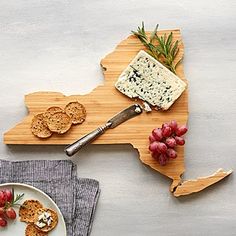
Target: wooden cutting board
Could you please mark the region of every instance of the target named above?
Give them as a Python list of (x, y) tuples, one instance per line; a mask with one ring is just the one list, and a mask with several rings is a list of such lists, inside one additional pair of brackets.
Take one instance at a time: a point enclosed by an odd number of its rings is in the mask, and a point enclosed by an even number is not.
[[(101, 64), (104, 74), (104, 84), (95, 88), (91, 93), (84, 95), (77, 95), (65, 96), (61, 93), (53, 92), (36, 92), (25, 96), (25, 103), (29, 111), (29, 115), (13, 128), (4, 134), (4, 144), (19, 144), (58, 145), (70, 144), (82, 136), (93, 130), (104, 123), (115, 114), (135, 103), (134, 101), (120, 93), (114, 86), (118, 77), (138, 52), (144, 48), (138, 39), (134, 36), (130, 36), (119, 43), (115, 49), (101, 60)], [(144, 113), (122, 124), (116, 128), (109, 130), (93, 143), (98, 144), (131, 144), (138, 150), (140, 159), (144, 163), (173, 180), (170, 191), (174, 191), (181, 181), (181, 176), (184, 171), (184, 147), (177, 147), (178, 158), (169, 162), (165, 167), (161, 166), (152, 158), (148, 149), (149, 142), (148, 137), (154, 127), (159, 127), (164, 123), (174, 119), (180, 124), (186, 124), (188, 117), (188, 91), (187, 89), (168, 111), (154, 111), (150, 113)], [(85, 122), (81, 125), (73, 126), (65, 135), (59, 135), (53, 134), (53, 136), (47, 139), (39, 139), (32, 134), (30, 129), (31, 125), (31, 121), (34, 115), (44, 112), (49, 106), (59, 106), (63, 108), (70, 101), (78, 101), (84, 105), (87, 111), (87, 117)], [(184, 49), (179, 30), (168, 30), (164, 31), (160, 31), (159, 35), (173, 31), (173, 40), (180, 40), (180, 49), (177, 60), (183, 57)], [(183, 64), (180, 64), (177, 69), (177, 74), (183, 81), (187, 82), (184, 76)]]

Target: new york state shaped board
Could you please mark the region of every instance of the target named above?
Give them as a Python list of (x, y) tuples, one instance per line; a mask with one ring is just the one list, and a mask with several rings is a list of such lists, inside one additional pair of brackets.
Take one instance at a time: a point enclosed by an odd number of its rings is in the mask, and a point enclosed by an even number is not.
[[(61, 93), (53, 92), (36, 92), (25, 96), (25, 103), (28, 109), (29, 113), (21, 122), (4, 134), (4, 144), (27, 144), (50, 145), (60, 145), (69, 144), (103, 124), (111, 117), (115, 114), (134, 103), (131, 99), (123, 95), (116, 89), (114, 85), (118, 77), (140, 50), (145, 49), (136, 37), (131, 35), (119, 43), (115, 49), (101, 60), (104, 76), (104, 84), (95, 88), (93, 91), (85, 95), (76, 95), (66, 96)], [(148, 149), (149, 142), (147, 138), (154, 127), (159, 127), (164, 123), (174, 119), (180, 124), (186, 124), (188, 117), (188, 88), (168, 111), (153, 111), (150, 113), (144, 113), (122, 124), (114, 129), (109, 130), (94, 142), (94, 144), (130, 144), (138, 150), (140, 161), (173, 180), (170, 190), (176, 196), (185, 195), (190, 193), (199, 191), (220, 180), (231, 173), (231, 171), (227, 172), (221, 170), (210, 176), (200, 179), (182, 182), (181, 177), (185, 169), (184, 162), (184, 147), (177, 147), (178, 158), (169, 162), (166, 166), (161, 166), (152, 158)], [(53, 136), (47, 139), (40, 139), (34, 136), (31, 132), (31, 121), (34, 115), (44, 112), (49, 106), (58, 106), (63, 107), (71, 101), (78, 101), (84, 105), (87, 111), (87, 117), (85, 122), (81, 125), (73, 126), (65, 135), (59, 135), (53, 134)], [(158, 32), (159, 36), (172, 31), (174, 40), (180, 40), (180, 49), (177, 60), (183, 57), (184, 49), (179, 30), (168, 30)], [(177, 75), (187, 83), (184, 74), (182, 62), (177, 69)]]

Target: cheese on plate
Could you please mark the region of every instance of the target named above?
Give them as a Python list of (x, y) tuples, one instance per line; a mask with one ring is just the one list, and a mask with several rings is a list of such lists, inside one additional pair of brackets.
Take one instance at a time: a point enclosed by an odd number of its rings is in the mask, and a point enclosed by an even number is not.
[(141, 50), (135, 57), (128, 66), (122, 73), (119, 77), (115, 85), (116, 88), (122, 93), (131, 98), (138, 98), (157, 108), (165, 110), (169, 109), (170, 107), (181, 94), (182, 94), (186, 87), (186, 83), (155, 59), (147, 53), (145, 51)]

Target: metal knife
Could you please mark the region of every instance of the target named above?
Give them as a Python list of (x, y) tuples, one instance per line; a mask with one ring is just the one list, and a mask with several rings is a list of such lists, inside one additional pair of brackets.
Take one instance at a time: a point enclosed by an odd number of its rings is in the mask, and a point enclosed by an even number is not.
[(142, 108), (139, 104), (135, 104), (131, 106), (122, 111), (117, 114), (112, 118), (109, 120), (102, 126), (84, 136), (72, 144), (66, 147), (64, 151), (68, 156), (72, 156), (73, 155), (80, 150), (80, 149), (93, 141), (101, 135), (108, 129), (112, 129), (124, 122), (142, 113)]

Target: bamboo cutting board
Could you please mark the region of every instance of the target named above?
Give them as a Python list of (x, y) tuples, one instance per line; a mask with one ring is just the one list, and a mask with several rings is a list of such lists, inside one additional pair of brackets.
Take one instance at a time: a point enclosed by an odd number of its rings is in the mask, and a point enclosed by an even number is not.
[[(118, 77), (138, 52), (140, 50), (144, 48), (138, 39), (133, 36), (129, 36), (128, 38), (120, 42), (115, 49), (101, 60), (101, 64), (104, 74), (104, 84), (95, 88), (92, 92), (86, 95), (78, 95), (64, 96), (63, 94), (55, 92), (36, 92), (25, 96), (25, 103), (29, 111), (29, 115), (13, 128), (4, 134), (4, 144), (16, 144), (61, 145), (70, 144), (82, 136), (93, 130), (104, 123), (115, 114), (135, 103), (134, 101), (120, 93), (114, 86)], [(138, 150), (140, 159), (144, 163), (173, 180), (170, 191), (174, 191), (181, 181), (181, 176), (184, 171), (184, 147), (177, 147), (178, 158), (169, 162), (165, 167), (161, 166), (152, 158), (148, 149), (149, 142), (148, 137), (154, 127), (159, 127), (164, 123), (174, 119), (180, 124), (186, 124), (188, 117), (188, 91), (187, 89), (168, 111), (154, 111), (150, 113), (144, 113), (122, 124), (116, 128), (109, 130), (93, 143), (98, 144), (131, 144)], [(39, 139), (32, 134), (30, 128), (32, 119), (34, 115), (44, 112), (49, 106), (59, 106), (63, 108), (70, 101), (78, 101), (85, 106), (87, 113), (86, 121), (82, 125), (73, 126), (65, 135), (59, 135), (53, 134), (53, 136), (47, 139)], [(180, 49), (177, 60), (183, 57), (184, 48), (179, 30), (168, 30), (159, 32), (160, 36), (161, 34), (173, 32), (173, 40), (181, 40)], [(183, 64), (180, 64), (177, 69), (177, 73), (180, 78), (186, 82), (183, 70)]]

